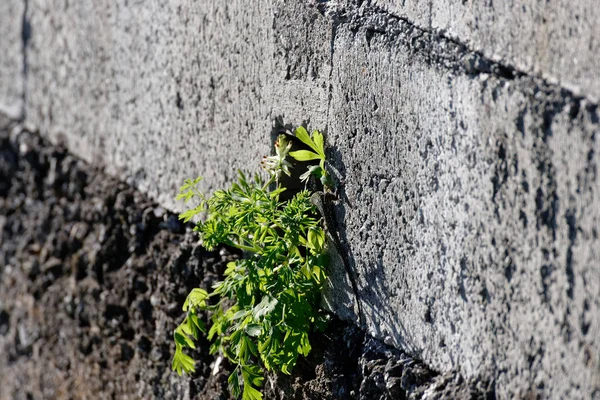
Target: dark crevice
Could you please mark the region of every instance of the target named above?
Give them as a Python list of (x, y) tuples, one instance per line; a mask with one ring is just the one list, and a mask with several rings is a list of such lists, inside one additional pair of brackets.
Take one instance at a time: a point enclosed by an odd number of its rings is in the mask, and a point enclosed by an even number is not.
[(335, 42), (337, 36), (338, 28), (346, 20), (344, 14), (336, 10), (329, 9), (328, 0), (321, 0), (318, 5), (318, 9), (321, 14), (329, 16), (332, 20), (331, 29), (330, 52), (329, 68), (330, 67), (328, 82), (328, 86), (327, 115), (325, 133), (329, 133), (329, 126), (331, 105), (333, 94), (333, 86), (332, 82), (334, 66)]
[(574, 296), (575, 276), (573, 268), (573, 247), (574, 247), (577, 235), (577, 227), (575, 214), (573, 210), (568, 210), (565, 217), (568, 226), (568, 230), (569, 244), (567, 249), (566, 260), (566, 272), (568, 284), (567, 290), (567, 294), (570, 299), (573, 300)]
[(26, 116), (27, 90), (27, 85), (29, 69), (27, 49), (29, 41), (31, 37), (31, 25), (28, 17), (29, 5), (29, 0), (24, 0), (24, 9), (22, 17), (22, 28), (21, 32), (22, 48), (22, 73), (23, 77), (22, 98), (22, 108), (20, 118), (21, 121), (24, 121)]

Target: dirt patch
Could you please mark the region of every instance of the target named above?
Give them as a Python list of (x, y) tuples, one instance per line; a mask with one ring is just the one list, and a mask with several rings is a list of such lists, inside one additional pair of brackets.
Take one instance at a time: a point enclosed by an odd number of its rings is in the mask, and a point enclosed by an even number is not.
[[(193, 398), (228, 399), (227, 378), (230, 368), (226, 362), (215, 364), (215, 357), (208, 355), (208, 343), (202, 340), (196, 353), (197, 371), (193, 376), (179, 377), (169, 368), (173, 351), (172, 332), (182, 317), (181, 305), (190, 289), (197, 287), (208, 289), (220, 276), (227, 262), (241, 256), (225, 248), (210, 253), (200, 246), (190, 227), (180, 223), (177, 218), (131, 187), (103, 174), (67, 152), (64, 147), (51, 145), (22, 127), (0, 118), (0, 399), (186, 399)], [(372, 399), (435, 398), (444, 390), (451, 390), (454, 381), (438, 376), (400, 351), (388, 347), (347, 323), (335, 319), (326, 332), (312, 336), (313, 352), (299, 363), (292, 376), (267, 376), (264, 397), (276, 399), (336, 399), (357, 398)], [(471, 392), (477, 397), (494, 392), (484, 388)], [(473, 385), (459, 382), (456, 390), (471, 390)]]

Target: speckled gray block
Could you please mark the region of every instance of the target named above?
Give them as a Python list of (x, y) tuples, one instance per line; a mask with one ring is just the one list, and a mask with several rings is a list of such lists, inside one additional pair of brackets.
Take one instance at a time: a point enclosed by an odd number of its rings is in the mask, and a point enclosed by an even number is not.
[[(294, 19), (306, 8), (293, 3), (262, 1), (249, 6), (245, 1), (222, 2), (171, 2), (155, 1), (142, 3), (82, 0), (59, 5), (34, 1), (29, 13), (35, 32), (28, 47), (30, 62), (29, 92), (31, 100), (28, 104), (29, 119), (54, 140), (65, 140), (73, 151), (144, 190), (166, 205), (177, 208), (173, 197), (184, 178), (200, 174), (205, 177), (204, 188), (210, 190), (220, 187), (234, 177), (237, 169), (256, 170), (261, 156), (270, 152), (272, 123), (277, 118), (290, 122), (309, 121), (320, 128), (325, 124), (327, 113), (329, 59), (328, 22), (323, 18), (305, 28)], [(319, 17), (316, 9), (304, 11), (306, 18)], [(274, 28), (282, 32), (274, 36)]]
[(530, 0), (518, 1), (435, 0), (375, 0), (374, 3), (422, 28), (436, 32), (460, 42), (494, 60), (559, 84), (582, 96), (588, 96), (596, 101), (600, 100), (600, 23), (600, 9), (595, 1), (588, 0), (582, 1), (559, 0), (547, 1)]
[[(452, 29), (442, 27), (443, 8), (429, 10), (426, 18), (405, 8), (406, 20), (370, 3), (324, 2), (317, 4), (277, 0), (209, 2), (54, 1), (29, 0), (28, 18), (33, 30), (27, 49), (27, 119), (53, 140), (64, 140), (72, 151), (144, 190), (168, 207), (180, 209), (173, 199), (183, 178), (203, 174), (205, 190), (212, 190), (232, 180), (236, 169), (256, 170), (259, 157), (269, 152), (274, 121), (326, 130), (331, 144), (330, 160), (346, 178), (345, 200), (335, 211), (359, 275), (360, 296), (370, 332), (412, 353), (440, 372), (457, 371), (466, 377), (495, 382), (497, 397), (599, 398), (600, 394), (600, 181), (597, 175), (599, 117), (594, 99), (600, 85), (595, 73), (595, 44), (582, 51), (598, 27), (582, 24), (533, 24), (528, 16), (512, 34), (492, 44), (490, 37), (505, 25), (486, 24), (464, 37), (460, 18), (445, 16)], [(335, 268), (329, 304), (341, 315), (355, 319), (350, 309), (353, 299), (340, 268)], [(547, 37), (564, 37), (565, 28), (576, 33), (542, 53), (538, 42), (526, 40), (525, 30)], [(430, 32), (429, 28), (446, 29), (458, 42)], [(560, 13), (553, 5), (547, 15)], [(582, 21), (594, 17), (591, 9)]]
[(558, 398), (584, 398), (593, 392), (600, 396), (600, 244), (600, 181), (596, 175), (599, 151), (597, 106), (573, 98), (558, 88), (550, 88), (529, 77), (509, 78), (472, 69), (472, 55), (461, 46), (432, 36), (384, 13), (361, 10), (352, 15), (337, 28), (333, 64), (330, 140), (339, 156), (334, 160), (346, 175), (346, 192), (352, 206), (340, 207), (338, 218), (345, 222), (347, 239), (358, 270), (361, 274), (360, 292), (370, 331), (416, 353), (437, 370), (458, 369), (465, 375), (495, 380), (499, 398), (525, 398), (531, 395)]
[(16, 119), (22, 117), (23, 107), (24, 63), (23, 41), (28, 32), (23, 30), (23, 18), (25, 10), (26, 0), (2, 0), (0, 3), (0, 111), (9, 116)]

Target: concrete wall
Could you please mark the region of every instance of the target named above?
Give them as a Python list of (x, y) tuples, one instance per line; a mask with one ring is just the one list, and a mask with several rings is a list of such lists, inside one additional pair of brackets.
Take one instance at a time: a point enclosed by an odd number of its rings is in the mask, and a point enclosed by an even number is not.
[[(174, 206), (174, 194), (185, 177), (201, 173), (206, 179), (207, 189), (219, 187), (235, 176), (237, 167), (255, 171), (259, 157), (270, 152), (272, 121), (279, 117), (295, 125), (306, 119), (319, 128), (325, 125), (327, 110), (330, 34), (327, 21), (322, 20), (317, 31), (312, 24), (304, 27), (296, 22), (300, 6), (262, 1), (249, 8), (246, 1), (235, 1), (224, 4), (184, 1), (154, 1), (141, 3), (87, 0), (75, 2), (59, 2), (31, 1), (28, 14), (34, 31), (29, 45), (28, 118), (52, 138), (66, 140), (72, 150), (86, 159), (104, 166), (111, 172), (143, 189), (168, 206)], [(315, 40), (301, 49), (286, 49), (290, 42), (299, 38)], [(286, 80), (289, 65), (290, 74), (310, 79)], [(281, 26), (282, 36), (274, 35), (273, 25)], [(315, 9), (306, 16), (319, 15)]]
[[(277, 0), (213, 2), (48, 1), (28, 0), (26, 22), (31, 24), (31, 38), (27, 43), (26, 116), (49, 138), (66, 141), (72, 151), (151, 194), (169, 208), (181, 208), (172, 200), (183, 178), (203, 174), (207, 191), (231, 181), (237, 168), (256, 170), (258, 157), (269, 152), (273, 121), (294, 125), (305, 123), (328, 132), (333, 164), (346, 176), (345, 193), (350, 201), (338, 205), (337, 215), (360, 278), (360, 295), (370, 332), (407, 350), (440, 372), (457, 371), (466, 377), (494, 380), (499, 398), (534, 396), (571, 398), (600, 396), (600, 198), (600, 181), (597, 175), (598, 133), (596, 36), (593, 2), (586, 1), (564, 13), (559, 5), (525, 13), (512, 30), (507, 28), (516, 11), (471, 4), (422, 8), (415, 3), (310, 3)], [(351, 293), (333, 290), (333, 309), (350, 318)], [(333, 281), (343, 285), (343, 270), (337, 267)], [(581, 6), (580, 23), (570, 19)], [(544, 16), (548, 24), (533, 23)]]
[(338, 27), (335, 44), (330, 136), (339, 153), (348, 179), (347, 193), (354, 207), (340, 210), (354, 259), (361, 273), (362, 298), (374, 331), (394, 339), (399, 346), (410, 348), (437, 369), (457, 368), (467, 376), (495, 376), (497, 393), (503, 398), (520, 398), (533, 394), (573, 399), (598, 389), (600, 373), (599, 342), (600, 249), (597, 230), (600, 226), (600, 182), (597, 177), (598, 119), (596, 107), (527, 76), (509, 79), (497, 74), (473, 70), (474, 56), (455, 43), (436, 38), (384, 13), (364, 11)]
[(25, 1), (21, 0), (3, 0), (0, 4), (0, 111), (14, 118), (21, 118), (23, 110), (24, 82), (25, 77), (24, 70), (24, 48), (23, 43), (26, 33), (27, 26), (24, 26)]
[(562, 0), (545, 1), (531, 0), (518, 1), (468, 0), (375, 0), (374, 2), (392, 13), (410, 21), (423, 29), (434, 31), (454, 39), (491, 59), (513, 67), (523, 72), (539, 75), (553, 83), (569, 89), (577, 94), (594, 98), (596, 102), (600, 99), (600, 85), (599, 64), (597, 55), (600, 51), (600, 10), (595, 2)]

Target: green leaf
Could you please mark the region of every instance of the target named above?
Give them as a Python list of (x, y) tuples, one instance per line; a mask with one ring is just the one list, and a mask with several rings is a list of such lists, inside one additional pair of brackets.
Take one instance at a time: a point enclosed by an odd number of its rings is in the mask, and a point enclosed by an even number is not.
[(318, 150), (315, 144), (304, 127), (300, 126), (295, 130), (294, 134), (297, 138), (317, 152), (318, 152)]
[[(304, 143), (312, 149), (319, 156), (318, 159), (325, 159), (324, 146), (324, 142), (323, 135), (317, 131), (313, 131), (313, 138), (311, 138), (305, 128), (299, 126), (295, 131), (295, 136)], [(293, 156), (292, 152), (289, 154)]]
[(243, 392), (242, 396), (243, 400), (262, 400), (263, 398), (262, 393), (253, 387), (248, 384), (244, 384)]
[(324, 230), (315, 228), (310, 228), (308, 232), (308, 243), (309, 247), (315, 251), (315, 253), (319, 253), (323, 252), (323, 248), (325, 243), (325, 239)]
[(280, 194), (286, 190), (286, 188), (282, 187), (279, 188), (269, 193), (269, 196), (272, 198), (278, 198)]
[(197, 315), (193, 313), (188, 314), (188, 324), (190, 327), (193, 333), (194, 338), (198, 339), (198, 334), (200, 331), (204, 333), (206, 333), (206, 327), (203, 321), (199, 319)]
[(201, 181), (202, 177), (198, 177), (194, 179), (186, 179), (178, 191), (181, 192), (177, 195), (176, 200), (181, 200), (182, 198), (186, 204), (192, 197), (197, 196), (203, 197), (196, 189), (196, 185)]
[(179, 214), (178, 219), (183, 221), (185, 223), (189, 222), (192, 218), (203, 211), (204, 205), (202, 204), (195, 208), (184, 212)]
[(226, 269), (224, 273), (224, 276), (228, 276), (230, 275), (236, 270), (237, 266), (236, 262), (234, 261), (232, 261), (228, 263)]
[(305, 356), (307, 356), (311, 350), (311, 346), (309, 342), (308, 335), (306, 332), (303, 332), (301, 336), (300, 345), (298, 351), (298, 352)]
[(233, 321), (234, 321), (244, 317), (248, 314), (248, 311), (246, 310), (241, 310), (237, 312), (231, 317), (232, 322)]
[(262, 376), (262, 370), (258, 366), (252, 365), (246, 365), (241, 367), (242, 369), (242, 375), (244, 382), (243, 399), (254, 400), (258, 400), (262, 399), (262, 394), (255, 388), (261, 386), (264, 378)]
[(317, 148), (317, 153), (319, 153), (323, 159), (325, 158), (324, 147), (324, 137), (319, 131), (315, 130), (313, 132), (313, 139), (315, 144)]
[(183, 331), (183, 326), (188, 326), (186, 325), (182, 325), (175, 330), (174, 335), (174, 339), (177, 345), (189, 347), (195, 349), (196, 347), (192, 339), (189, 338)]
[(258, 357), (259, 355), (258, 351), (257, 346), (254, 341), (254, 340), (249, 337), (245, 337), (245, 339), (247, 347), (250, 351), (255, 357)]
[[(228, 189), (218, 190), (208, 199), (196, 189), (201, 178), (186, 180), (176, 198), (187, 201), (200, 197), (200, 204), (182, 213), (179, 217), (187, 222), (206, 212), (206, 221), (197, 223), (194, 230), (209, 251), (223, 245), (231, 246), (245, 251), (244, 259), (228, 263), (222, 281), (214, 284), (210, 293), (200, 288), (192, 290), (184, 302), (185, 320), (173, 331), (176, 349), (172, 367), (180, 374), (194, 370), (194, 360), (182, 352), (185, 347), (194, 347), (200, 332), (207, 332), (198, 310), (209, 311), (211, 324), (207, 336), (211, 343), (209, 350), (211, 354), (219, 353), (228, 359), (235, 368), (228, 380), (233, 395), (248, 400), (263, 399), (259, 389), (263, 382), (263, 368), (289, 374), (300, 356), (306, 356), (311, 349), (307, 334), (313, 329), (322, 329), (326, 320), (319, 303), (327, 270), (326, 239), (315, 205), (311, 201), (312, 193), (304, 190), (285, 202), (280, 202), (280, 196), (286, 189), (279, 181), (280, 175), (288, 173), (292, 165), (285, 157), (290, 154), (300, 161), (318, 160), (318, 165), (310, 165), (301, 176), (302, 182), (314, 177), (329, 186), (330, 179), (325, 168), (325, 149), (324, 136), (318, 131), (313, 131), (311, 136), (303, 127), (297, 127), (296, 136), (308, 149), (288, 153), (291, 147), (281, 140), (274, 156), (264, 157), (262, 166), (270, 174), (267, 182), (258, 174), (248, 178), (240, 171), (237, 180)], [(218, 303), (209, 304), (209, 296)]]
[(293, 158), (299, 161), (303, 161), (320, 160), (322, 157), (318, 154), (314, 152), (306, 150), (297, 150), (299, 151), (294, 151), (289, 153)]
[(236, 356), (242, 366), (244, 364), (247, 362), (249, 355), (246, 350), (247, 350), (247, 341), (246, 341), (244, 336), (239, 336), (239, 339), (237, 348), (237, 352)]
[(267, 337), (263, 342), (259, 342), (258, 349), (260, 353), (266, 353), (269, 348), (270, 348), (271, 342), (271, 337)]
[(189, 356), (184, 353), (183, 352), (180, 346), (176, 346), (176, 351), (172, 361), (172, 370), (177, 372), (180, 377), (183, 372), (190, 373), (195, 372), (195, 363), (193, 359)]
[(240, 394), (239, 373), (239, 366), (234, 369), (234, 370), (230, 375), (228, 379), (229, 386), (234, 396), (234, 397), (239, 398)]
[(183, 311), (187, 311), (190, 309), (200, 308), (202, 309), (206, 307), (206, 300), (209, 296), (207, 291), (203, 289), (199, 288), (194, 288), (188, 295), (184, 303), (183, 307)]
[(252, 312), (254, 320), (259, 320), (273, 311), (278, 303), (277, 299), (269, 295), (265, 295), (262, 299), (260, 303), (256, 306), (254, 308)]

